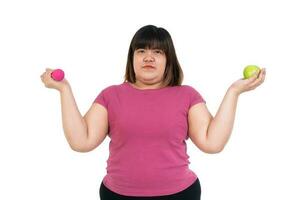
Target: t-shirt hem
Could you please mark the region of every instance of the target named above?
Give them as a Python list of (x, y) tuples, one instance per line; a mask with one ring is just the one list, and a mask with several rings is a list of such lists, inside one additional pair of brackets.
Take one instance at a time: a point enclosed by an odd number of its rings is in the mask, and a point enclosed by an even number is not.
[(108, 189), (120, 195), (126, 196), (137, 197), (148, 197), (165, 196), (172, 195), (183, 191), (189, 187), (196, 181), (198, 177), (195, 174), (194, 177), (185, 187), (178, 189), (178, 188), (175, 190), (162, 190), (156, 193), (151, 193), (143, 192), (139, 193), (125, 192), (122, 191), (117, 189), (112, 189), (106, 182), (105, 178), (104, 177), (103, 183)]
[(104, 103), (100, 101), (95, 100), (93, 103), (96, 103), (101, 105), (106, 109), (108, 109), (105, 103)]
[(191, 107), (196, 104), (198, 103), (202, 103), (206, 104), (206, 101), (202, 99), (197, 99), (199, 100), (195, 100), (195, 101), (191, 103), (190, 107)]

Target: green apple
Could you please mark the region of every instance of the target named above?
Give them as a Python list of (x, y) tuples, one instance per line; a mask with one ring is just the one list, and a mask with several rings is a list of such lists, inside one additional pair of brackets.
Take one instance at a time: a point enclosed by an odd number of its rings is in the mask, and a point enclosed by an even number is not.
[(245, 67), (243, 73), (245, 79), (247, 79), (254, 75), (258, 70), (259, 73), (260, 69), (258, 66), (254, 65), (249, 65)]

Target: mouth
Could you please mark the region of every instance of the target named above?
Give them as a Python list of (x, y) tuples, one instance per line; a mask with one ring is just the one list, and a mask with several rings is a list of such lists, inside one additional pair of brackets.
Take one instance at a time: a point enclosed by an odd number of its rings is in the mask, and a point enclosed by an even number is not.
[(151, 69), (155, 69), (155, 67), (151, 65), (146, 65), (142, 67), (144, 68)]

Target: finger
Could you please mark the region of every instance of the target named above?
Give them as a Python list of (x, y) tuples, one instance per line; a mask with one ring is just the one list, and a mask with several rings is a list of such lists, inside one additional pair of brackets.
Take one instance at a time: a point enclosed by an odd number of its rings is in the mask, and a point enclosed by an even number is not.
[(40, 77), (43, 78), (46, 72), (45, 72), (41, 74)]
[(265, 78), (266, 73), (266, 69), (264, 68), (263, 68), (260, 74), (260, 79), (263, 81)]
[(255, 72), (253, 76), (250, 78), (254, 78), (251, 80), (256, 81), (257, 79), (261, 79), (262, 75), (263, 76), (265, 69), (263, 68), (260, 70)]
[(257, 72), (256, 70), (254, 77), (256, 77), (256, 79), (259, 78), (262, 70), (258, 70)]
[(262, 84), (264, 80), (265, 74), (265, 69), (262, 69), (260, 72), (259, 77), (253, 82), (248, 86), (251, 88), (253, 88), (254, 86), (254, 88)]
[(40, 78), (43, 83), (45, 82), (45, 78), (42, 74), (40, 77)]
[(264, 82), (266, 74), (265, 68), (264, 71), (262, 73), (260, 81), (258, 85), (260, 85)]
[(47, 77), (51, 77), (51, 72), (52, 74), (53, 70), (49, 68), (46, 68), (45, 76)]
[(259, 73), (259, 78), (262, 78), (264, 76), (265, 72), (265, 68), (262, 68)]
[(262, 78), (260, 77), (258, 78), (253, 82), (248, 86), (250, 87), (254, 87), (258, 86), (261, 82)]
[(259, 79), (263, 81), (265, 77), (266, 73), (266, 69), (264, 68), (263, 68), (260, 73), (259, 78)]
[(264, 82), (266, 75), (266, 69), (263, 74), (262, 82)]
[(256, 80), (258, 76), (258, 72), (257, 72), (250, 77), (251, 78), (246, 79), (245, 85), (246, 84), (247, 85), (251, 84)]
[(46, 70), (47, 72), (52, 71), (54, 70), (50, 68), (46, 68)]
[(258, 82), (262, 79), (263, 75), (264, 69), (263, 69), (259, 70), (259, 71), (257, 75), (257, 80), (256, 78), (255, 82)]

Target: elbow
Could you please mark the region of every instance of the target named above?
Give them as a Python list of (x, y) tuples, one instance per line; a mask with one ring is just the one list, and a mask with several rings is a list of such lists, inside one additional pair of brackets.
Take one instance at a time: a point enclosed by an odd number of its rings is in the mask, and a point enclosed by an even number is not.
[(195, 145), (197, 146), (199, 150), (203, 151), (205, 153), (212, 154), (216, 154), (221, 152), (222, 150), (223, 152), (224, 146), (220, 146), (212, 145), (205, 144), (201, 143), (203, 144), (199, 144)]
[(207, 148), (203, 151), (206, 153), (211, 154), (217, 154), (223, 151), (224, 147), (225, 146), (220, 146), (222, 147), (215, 147)]
[(210, 152), (210, 154), (217, 154), (222, 152), (223, 150), (223, 148), (219, 149), (216, 149)]
[(70, 144), (70, 148), (74, 151), (76, 152), (83, 153), (90, 152), (91, 150), (87, 148), (83, 147), (80, 147), (73, 145)]

